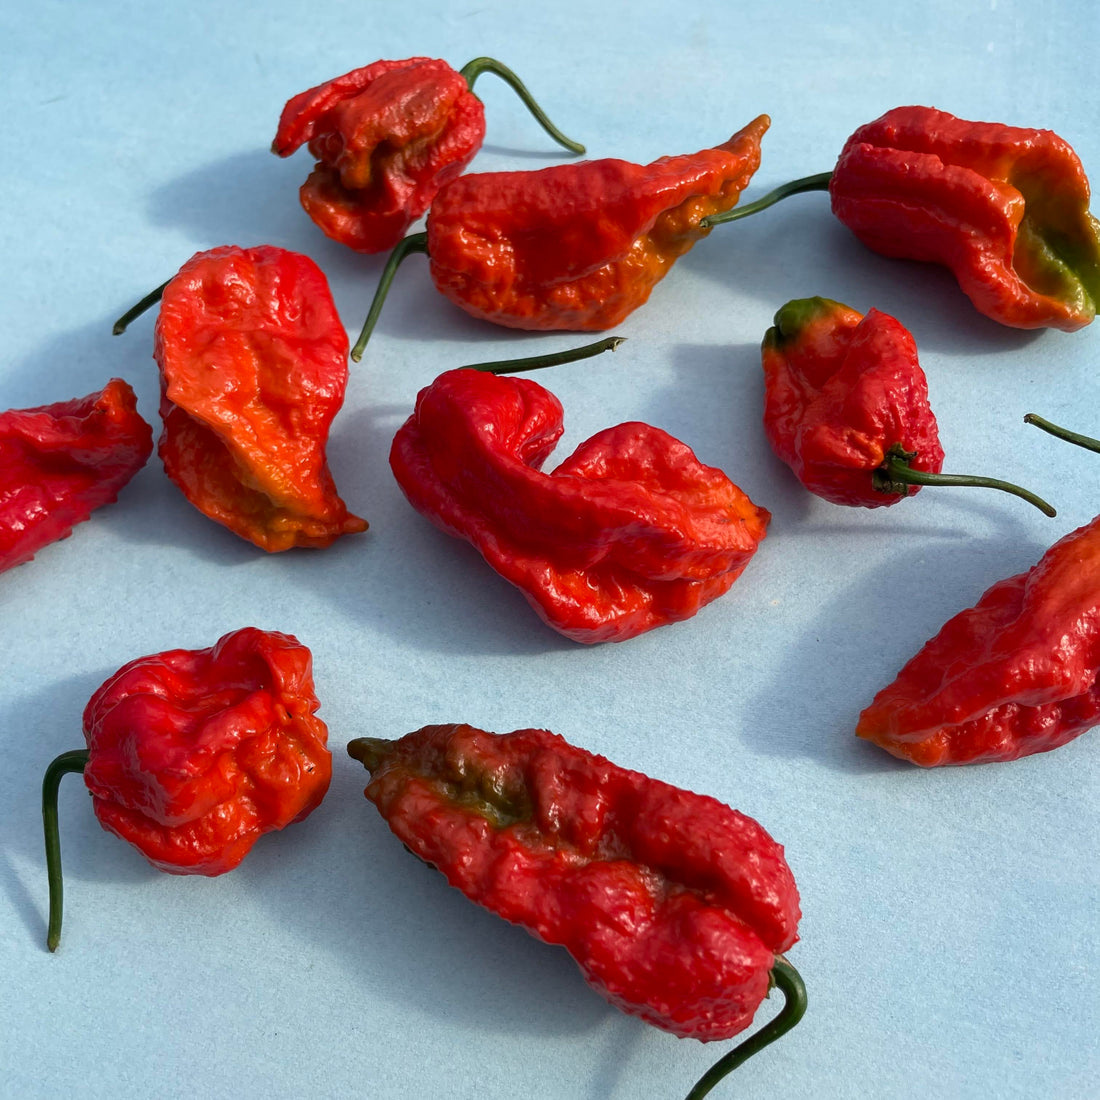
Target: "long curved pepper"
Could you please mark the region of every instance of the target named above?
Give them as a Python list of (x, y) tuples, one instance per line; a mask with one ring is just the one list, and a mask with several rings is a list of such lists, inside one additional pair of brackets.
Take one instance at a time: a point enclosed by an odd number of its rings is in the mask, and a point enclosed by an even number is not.
[(996, 489), (1021, 498), (1052, 517), (1056, 510), (1038, 495), (1000, 478), (940, 473), (944, 457), (913, 335), (896, 319), (873, 308), (865, 315), (833, 300), (817, 297), (790, 301), (779, 310), (761, 345), (765, 384), (764, 429), (771, 446), (807, 489), (831, 503), (867, 507), (890, 506), (924, 486), (972, 486)]
[(867, 248), (889, 257), (937, 263), (950, 269), (977, 310), (1001, 324), (1027, 329), (1049, 327), (1072, 331), (1092, 322), (1100, 299), (1100, 222), (1089, 213), (1090, 185), (1079, 158), (1067, 142), (1051, 131), (968, 121), (925, 106), (898, 107), (855, 131), (845, 143), (834, 170), (792, 181), (737, 211), (707, 216), (707, 227), (760, 211), (794, 193), (828, 189), (833, 213)]
[(732, 208), (760, 163), (760, 142), (771, 121), (762, 114), (721, 144), (686, 155), (664, 157), (645, 166), (611, 158), (557, 165), (539, 170), (465, 174), (439, 189), (428, 211), (426, 231), (402, 239), (388, 259), (352, 358), (360, 359), (398, 264), (413, 251), (428, 254), (430, 277), (440, 293), (474, 317), (506, 327), (539, 331), (602, 331), (614, 327), (647, 300), (654, 286), (693, 245), (709, 233), (706, 216)]

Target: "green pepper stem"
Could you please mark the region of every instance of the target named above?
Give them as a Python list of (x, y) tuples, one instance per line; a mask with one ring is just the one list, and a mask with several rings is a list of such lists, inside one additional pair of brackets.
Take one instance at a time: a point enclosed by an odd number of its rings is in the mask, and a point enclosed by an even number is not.
[(613, 351), (626, 340), (622, 337), (610, 337), (582, 347), (554, 353), (533, 356), (525, 358), (471, 364), (464, 368), (501, 375), (515, 373), (568, 363), (596, 356), (607, 350)]
[(1065, 429), (1033, 413), (1027, 413), (1024, 418), (1024, 422), (1038, 427), (1042, 430), (1058, 438), (1099, 454), (1100, 452), (1100, 440)]
[(130, 323), (160, 301), (168, 282), (166, 281), (144, 297), (119, 318), (112, 327), (112, 335), (119, 335), (125, 332)]
[(352, 360), (359, 362), (377, 321), (387, 294), (399, 266), (406, 257), (413, 253), (428, 253), (427, 232), (420, 232), (404, 237), (392, 250), (384, 267), (366, 319), (357, 341), (351, 351)]
[(701, 1100), (728, 1074), (754, 1055), (789, 1031), (802, 1019), (807, 1007), (807, 996), (804, 982), (796, 969), (781, 956), (776, 956), (771, 973), (771, 983), (783, 992), (785, 1000), (780, 1013), (757, 1032), (725, 1055), (708, 1070), (696, 1083), (685, 1100)]
[(42, 789), (42, 809), (49, 890), (49, 912), (47, 934), (47, 946), (51, 952), (55, 951), (59, 943), (61, 931), (63, 910), (63, 889), (58, 818), (58, 789), (61, 778), (68, 773), (83, 772), (88, 760), (88, 750), (74, 750), (64, 753), (53, 760), (45, 772)]
[(905, 494), (911, 485), (932, 486), (967, 486), (993, 488), (1016, 496), (1030, 503), (1049, 517), (1057, 516), (1055, 508), (1035, 494), (1012, 483), (997, 479), (978, 476), (935, 473), (913, 469), (909, 464), (915, 456), (915, 452), (907, 452), (896, 443), (888, 451), (882, 464), (872, 472), (873, 487), (880, 492)]
[(480, 57), (472, 60), (459, 71), (465, 79), (468, 87), (472, 92), (474, 83), (483, 72), (493, 73), (509, 84), (544, 130), (555, 142), (575, 154), (583, 155), (586, 151), (584, 146), (565, 136), (549, 119), (522, 82), (512, 70), (495, 59), (488, 57)]
[(827, 190), (832, 176), (832, 171), (816, 174), (798, 179), (782, 185), (753, 202), (705, 217), (700, 222), (701, 228), (708, 228), (753, 215), (792, 195), (812, 191)]

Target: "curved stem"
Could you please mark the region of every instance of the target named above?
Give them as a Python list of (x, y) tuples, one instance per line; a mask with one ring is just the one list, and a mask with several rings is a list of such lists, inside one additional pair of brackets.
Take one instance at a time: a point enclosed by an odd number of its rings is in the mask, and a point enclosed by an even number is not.
[(63, 907), (63, 888), (58, 821), (58, 789), (61, 778), (66, 774), (74, 772), (83, 772), (88, 760), (88, 750), (73, 750), (62, 754), (53, 760), (45, 772), (42, 789), (42, 809), (49, 890), (49, 913), (47, 933), (47, 946), (51, 952), (55, 951), (59, 943), (61, 931)]
[(889, 450), (884, 461), (872, 474), (873, 487), (880, 492), (905, 494), (911, 485), (932, 486), (968, 486), (992, 488), (1015, 495), (1033, 505), (1050, 518), (1057, 514), (1053, 506), (1035, 494), (1014, 484), (999, 479), (977, 476), (934, 473), (913, 469), (909, 464), (915, 456), (915, 452), (906, 452), (898, 445), (893, 445)]
[(1071, 431), (1054, 424), (1036, 414), (1030, 413), (1025, 415), (1024, 422), (1036, 426), (1051, 435), (1096, 453), (1100, 453), (1100, 440)]
[(831, 171), (801, 178), (784, 184), (751, 203), (735, 207), (730, 210), (705, 217), (700, 222), (701, 227), (708, 228), (750, 216), (792, 195), (810, 191), (827, 190), (832, 176)]
[(585, 153), (585, 147), (564, 135), (549, 119), (514, 72), (500, 62), (490, 57), (480, 57), (472, 60), (459, 71), (472, 92), (475, 80), (484, 72), (490, 72), (505, 80), (517, 94), (530, 112), (550, 137), (560, 145), (572, 152), (580, 155)]
[(568, 363), (592, 357), (608, 350), (613, 351), (626, 340), (622, 337), (611, 337), (582, 347), (559, 352), (518, 359), (471, 364), (464, 368), (501, 375), (515, 373)]
[(145, 296), (118, 319), (112, 327), (112, 335), (119, 335), (125, 332), (130, 323), (149, 309), (160, 300), (170, 279)]
[(351, 351), (351, 358), (357, 362), (361, 359), (364, 350), (379, 316), (385, 299), (400, 263), (410, 254), (418, 252), (428, 254), (427, 232), (421, 232), (404, 237), (392, 250), (384, 267), (366, 319), (357, 341)]
[(349, 756), (363, 764), (367, 771), (373, 773), (392, 749), (395, 742), (381, 738), (367, 737), (355, 738), (347, 744), (346, 749)]
[(685, 1100), (701, 1100), (729, 1073), (748, 1059), (792, 1029), (803, 1018), (807, 1005), (807, 996), (804, 983), (797, 970), (781, 956), (776, 956), (771, 973), (772, 984), (783, 992), (785, 1000), (780, 1013), (757, 1032), (725, 1055), (708, 1070), (696, 1083)]

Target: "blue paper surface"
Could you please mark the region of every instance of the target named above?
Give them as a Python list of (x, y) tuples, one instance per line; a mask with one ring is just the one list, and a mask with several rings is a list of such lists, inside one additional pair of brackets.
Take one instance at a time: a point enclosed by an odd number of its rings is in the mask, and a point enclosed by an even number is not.
[[(356, 735), (395, 737), (432, 722), (462, 721), (496, 731), (543, 726), (622, 765), (721, 799), (756, 818), (784, 846), (802, 892), (801, 940), (789, 954), (809, 987), (806, 1019), (713, 1093), (738, 1098), (1093, 1097), (1098, 1075), (1099, 735), (1015, 763), (923, 772), (853, 738), (857, 714), (941, 623), (1100, 511), (1100, 460), (1022, 424), (1029, 410), (1099, 435), (1100, 326), (1074, 333), (1010, 331), (977, 314), (947, 272), (872, 255), (832, 218), (825, 195), (810, 194), (711, 233), (616, 332), (629, 340), (613, 355), (539, 375), (566, 408), (560, 457), (601, 428), (630, 419), (658, 424), (724, 471), (774, 517), (766, 541), (733, 589), (694, 618), (621, 644), (583, 647), (553, 634), (471, 548), (438, 532), (408, 506), (388, 469), (389, 444), (421, 388), (451, 366), (572, 346), (584, 337), (515, 333), (470, 319), (433, 291), (422, 257), (406, 261), (334, 426), (328, 455), (337, 487), (371, 529), (326, 549), (267, 556), (200, 515), (165, 476), (155, 455), (115, 503), (0, 581), (4, 676), (0, 680), (0, 1095), (169, 1098), (434, 1097), (599, 1100), (681, 1096), (726, 1047), (678, 1040), (606, 1006), (565, 955), (478, 909), (405, 852), (361, 793), (367, 775), (342, 749)], [(1095, 5), (1085, 0), (738, 5), (561, 1), (546, 5), (345, 2), (156, 5), (43, 1), (0, 15), (0, 144), (8, 160), (0, 182), (0, 408), (23, 408), (86, 394), (118, 375), (135, 387), (141, 412), (159, 429), (151, 314), (113, 338), (112, 320), (200, 249), (266, 243), (305, 252), (324, 269), (349, 332), (357, 332), (383, 263), (328, 242), (301, 211), (296, 193), (312, 162), (305, 151), (283, 162), (267, 151), (284, 101), (304, 89), (381, 57), (499, 58), (520, 74), (554, 120), (594, 156), (644, 161), (714, 145), (763, 111), (773, 119), (746, 202), (785, 180), (830, 169), (848, 133), (894, 106), (920, 102), (969, 118), (1054, 129), (1100, 174), (1100, 96), (1095, 78)], [(294, 633), (309, 647), (335, 760), (331, 793), (308, 821), (264, 838), (236, 871), (216, 879), (164, 876), (99, 826), (75, 776), (60, 791), (67, 916), (60, 951), (48, 954), (39, 786), (48, 761), (81, 743), (81, 711), (95, 687), (127, 660), (168, 648), (199, 648), (246, 624)], [(1009, 477), (1054, 501), (1055, 520), (1008, 496), (971, 489), (927, 490), (891, 509), (846, 510), (806, 494), (762, 436), (759, 343), (780, 304), (815, 293), (898, 316), (917, 339), (950, 470)], [(527, 169), (564, 160), (503, 83), (482, 77), (489, 132), (472, 170)]]

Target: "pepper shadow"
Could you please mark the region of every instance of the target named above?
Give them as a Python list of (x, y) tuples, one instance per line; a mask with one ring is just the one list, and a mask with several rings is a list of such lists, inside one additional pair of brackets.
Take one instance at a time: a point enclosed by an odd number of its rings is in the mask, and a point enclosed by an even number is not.
[(888, 258), (871, 251), (832, 215), (825, 196), (810, 194), (743, 220), (720, 226), (677, 263), (732, 289), (739, 296), (764, 302), (773, 313), (789, 300), (818, 295), (838, 300), (864, 313), (872, 306), (894, 316), (914, 332), (919, 347), (960, 356), (987, 356), (1017, 350), (1038, 340), (1043, 333), (1007, 327), (978, 312), (963, 292), (951, 272), (940, 265)]
[[(386, 1016), (392, 1005), (478, 1033), (576, 1036), (604, 1026), (617, 1012), (588, 989), (576, 965), (563, 949), (543, 944), (523, 930), (482, 909), (449, 885), (441, 873), (409, 854), (361, 793), (367, 777), (361, 766), (335, 750), (333, 790), (306, 823), (280, 835), (278, 844), (256, 847), (235, 873), (246, 890), (263, 900), (278, 922), (299, 934), (311, 952), (331, 955), (342, 971), (352, 970), (365, 993), (361, 1011)], [(324, 898), (324, 920), (317, 921), (317, 898)]]
[[(785, 633), (783, 645), (774, 647), (779, 657), (762, 689), (747, 699), (741, 727), (743, 737), (761, 754), (811, 758), (834, 771), (854, 775), (911, 769), (910, 765), (853, 736), (859, 713), (917, 651), (956, 613), (974, 604), (991, 584), (1029, 568), (1049, 545), (1036, 539), (1031, 529), (994, 505), (975, 502), (969, 508), (985, 515), (987, 526), (1002, 531), (977, 538), (965, 525), (918, 526), (903, 521), (892, 527), (806, 524), (786, 531), (782, 550), (791, 554), (816, 553), (813, 545), (824, 538), (844, 545), (843, 569), (829, 568), (828, 551), (799, 571), (794, 599), (814, 599), (815, 615), (799, 629)], [(876, 564), (861, 566), (860, 542)], [(828, 589), (813, 582), (813, 574), (828, 574)], [(892, 542), (888, 556), (881, 552), (884, 537)], [(848, 583), (836, 588), (834, 582), (846, 576)], [(831, 595), (818, 603), (821, 591)]]
[[(0, 783), (0, 795), (6, 808), (0, 827), (0, 883), (30, 940), (47, 952), (45, 944), (49, 897), (42, 826), (41, 795), (43, 775), (50, 762), (63, 752), (83, 747), (82, 714), (89, 697), (115, 669), (104, 668), (99, 675), (86, 675), (60, 680), (46, 689), (22, 695), (0, 718), (4, 732), (4, 768)], [(133, 859), (130, 847), (103, 829), (94, 814), (86, 789), (78, 774), (63, 778), (58, 794), (62, 860), (65, 885), (84, 883), (139, 883), (158, 874), (150, 865)], [(19, 876), (18, 867), (34, 867), (40, 887), (31, 893)], [(79, 888), (65, 891), (67, 904), (78, 904)]]

